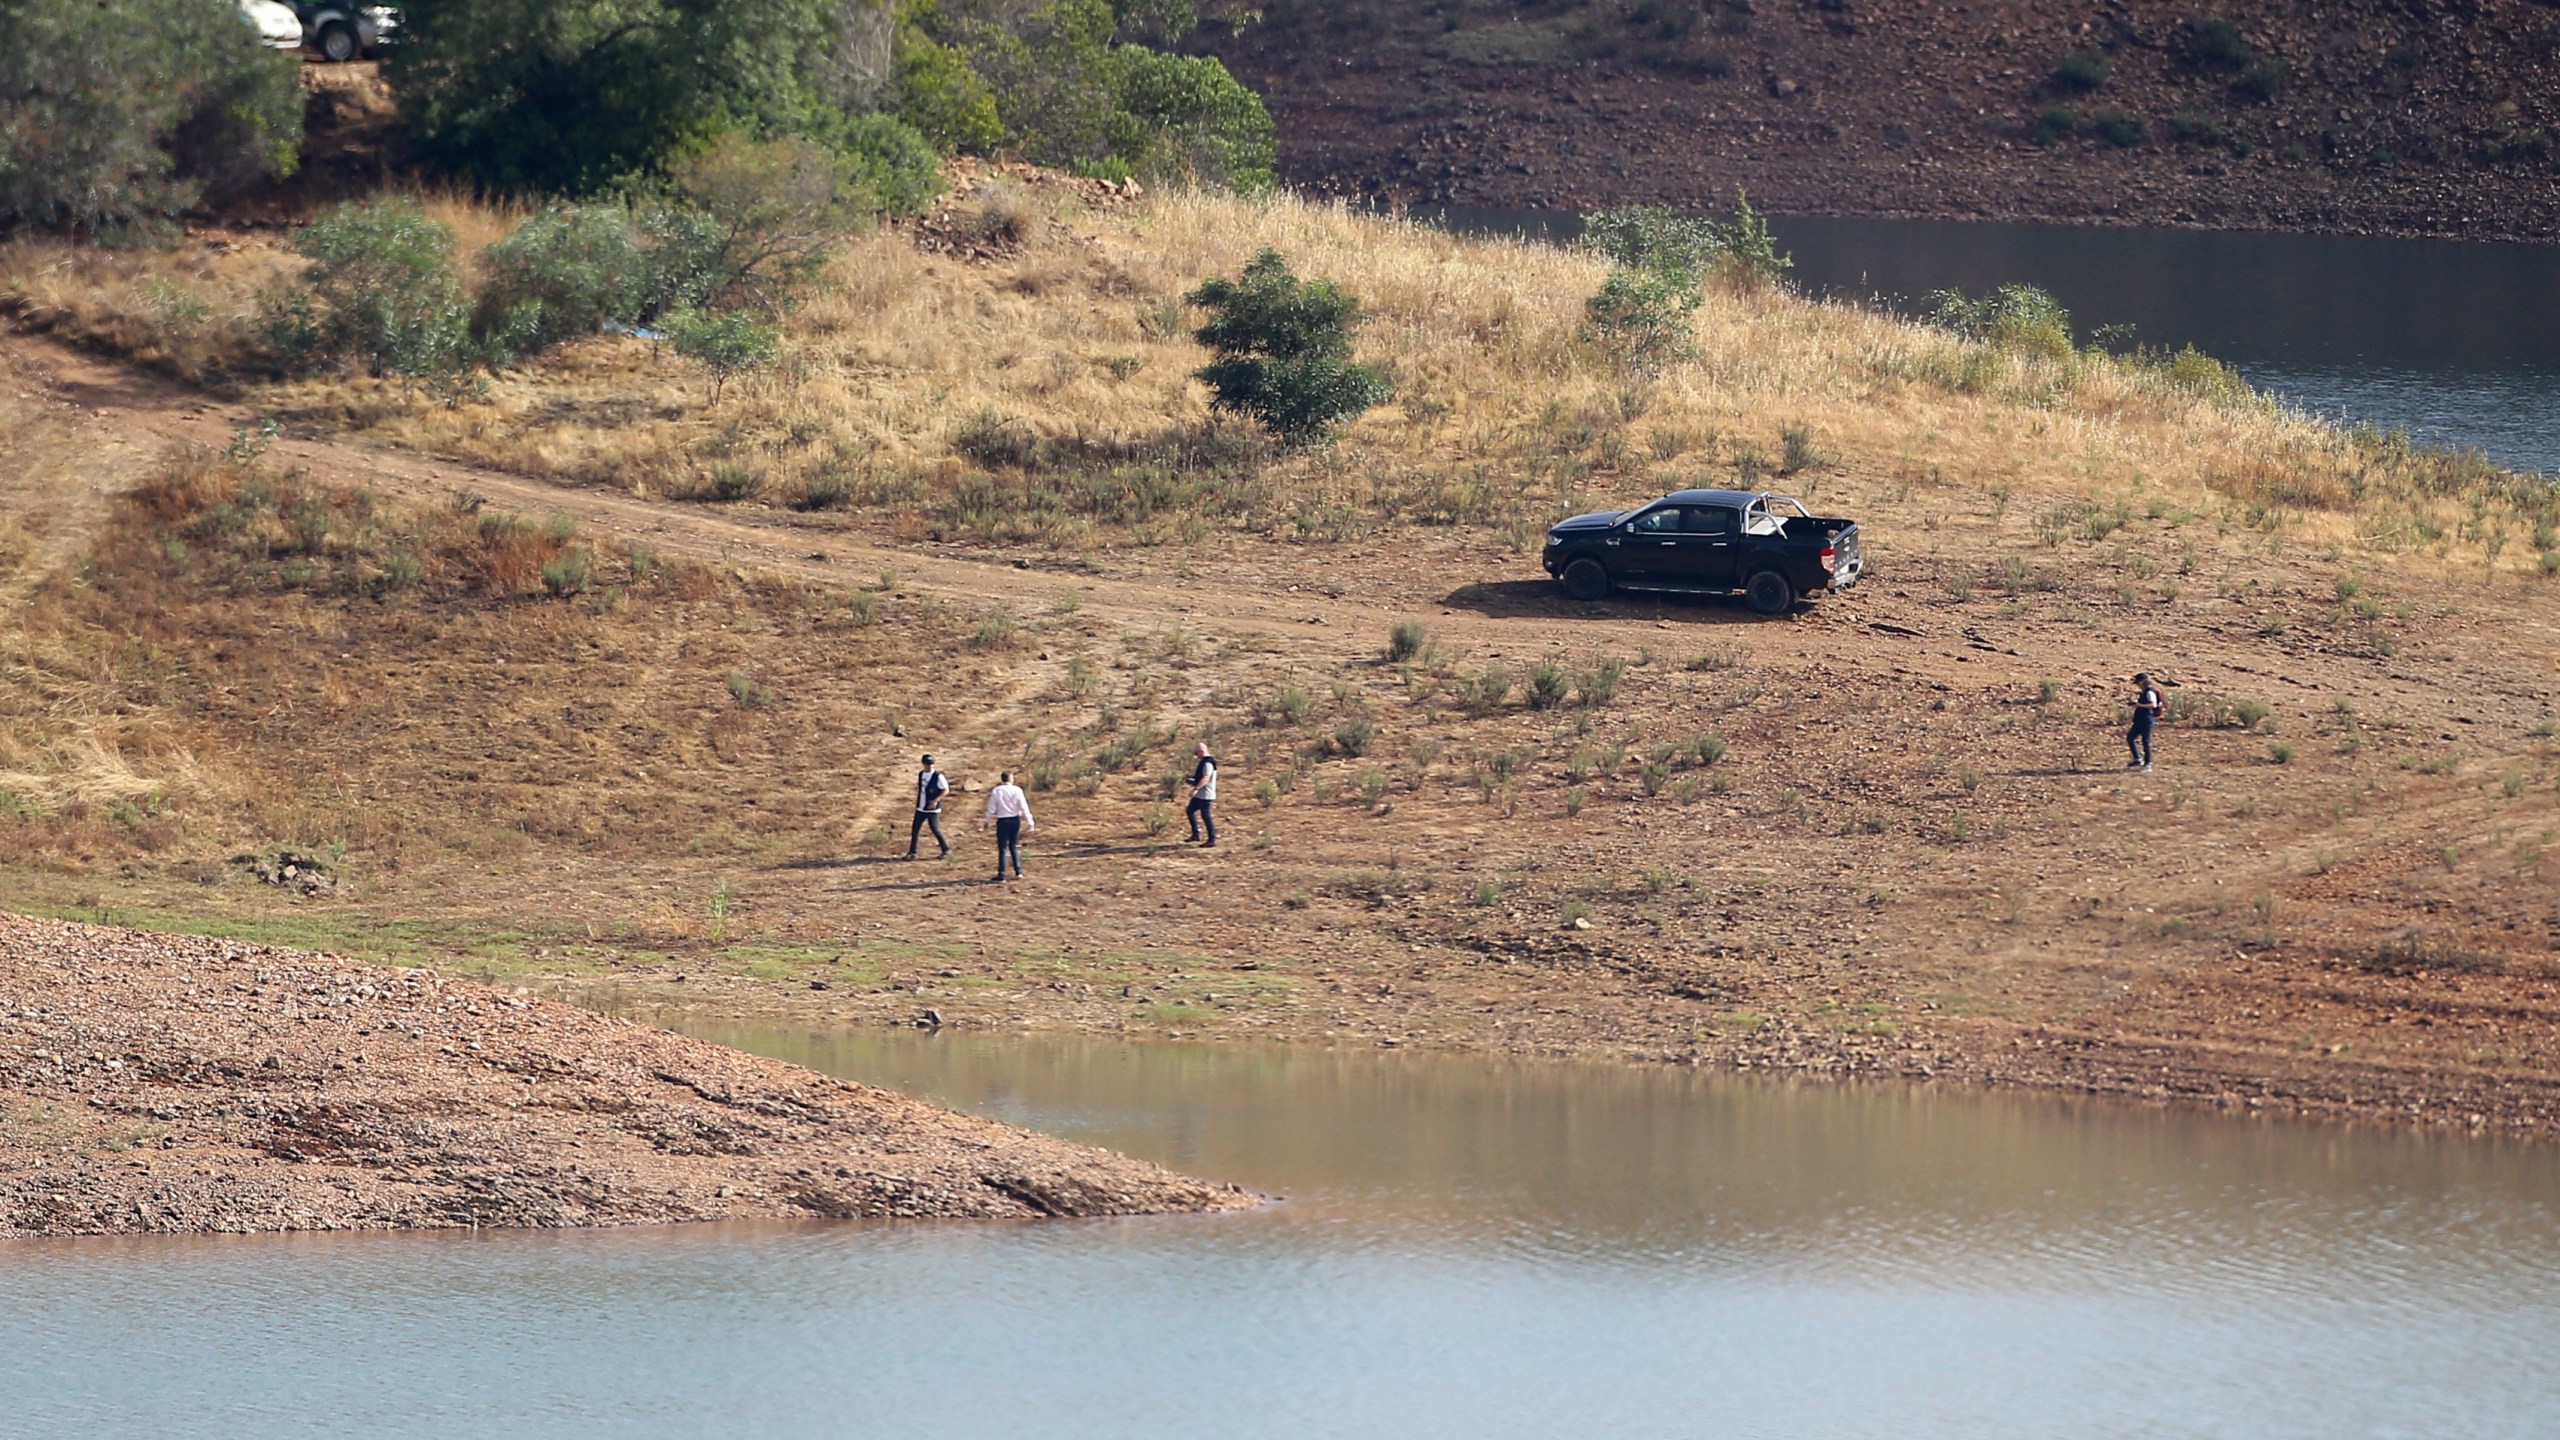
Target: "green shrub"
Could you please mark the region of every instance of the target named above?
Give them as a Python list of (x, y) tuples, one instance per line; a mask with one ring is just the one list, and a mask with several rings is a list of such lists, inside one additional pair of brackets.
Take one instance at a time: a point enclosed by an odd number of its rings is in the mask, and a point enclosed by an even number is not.
[(1298, 281), (1277, 251), (1265, 248), (1236, 281), (1210, 279), (1185, 297), (1186, 303), (1210, 311), (1210, 319), (1194, 334), (1219, 357), (1197, 373), (1213, 390), (1215, 408), (1252, 417), (1288, 445), (1301, 446), (1320, 441), (1345, 420), (1387, 400), (1394, 388), (1383, 372), (1351, 361), (1352, 341), (1362, 320), (1358, 301), (1330, 280)]
[(303, 348), (281, 350), (278, 357), (291, 367), (346, 357), (377, 373), (416, 376), (462, 369), (477, 359), (469, 329), (469, 306), (454, 267), (452, 233), (408, 197), (385, 196), (361, 203), (342, 204), (324, 213), (295, 237), (295, 248), (310, 262), (300, 286), (271, 295), (260, 326), (272, 343)]
[(2142, 145), (2150, 136), (2150, 124), (2145, 118), (2122, 111), (2109, 109), (2093, 112), (2087, 119), (2088, 128), (2112, 145), (2122, 149)]
[(652, 256), (627, 208), (617, 205), (553, 206), (524, 221), (515, 231), (482, 252), (483, 286), (472, 324), (475, 334), (508, 354), (528, 353), (602, 331), (608, 324), (639, 321), (652, 287)]
[(1566, 671), (1559, 665), (1552, 662), (1542, 662), (1532, 669), (1528, 684), (1528, 700), (1533, 709), (1550, 709), (1562, 704), (1569, 694), (1570, 681)]
[(941, 45), (965, 60), (993, 106), (1007, 142), (1033, 161), (1103, 178), (1138, 176), (1195, 181), (1257, 192), (1271, 185), (1275, 127), (1259, 99), (1240, 85), (1214, 57), (1166, 54), (1132, 41), (1142, 34), (1168, 43), (1197, 24), (1196, 8), (1185, 0), (941, 0), (909, 8), (913, 34), (905, 43), (918, 68), (915, 102), (921, 117), (953, 130), (944, 117), (953, 111), (982, 123), (968, 84), (931, 59), (918, 41)]
[(1429, 643), (1429, 632), (1420, 621), (1404, 621), (1396, 624), (1391, 630), (1387, 656), (1391, 662), (1400, 663), (1416, 659), (1424, 653)]
[(780, 310), (819, 269), (837, 240), (868, 223), (879, 207), (878, 198), (844, 157), (797, 137), (758, 142), (733, 134), (670, 162), (667, 187), (641, 207), (639, 222), (651, 245), (652, 263), (642, 314), (694, 307)]
[(267, 49), (230, 3), (179, 4), (164, 0), (10, 0), (0, 4), (0, 235), (21, 228), (52, 229), (120, 242), (157, 231), (204, 198), (220, 199), (265, 176), (289, 176), (296, 166), (304, 116), (295, 59)]
[(1488, 712), (1498, 707), (1506, 700), (1514, 685), (1513, 678), (1505, 667), (1493, 664), (1480, 671), (1461, 677), (1457, 683), (1457, 694), (1460, 704), (1469, 711), (1479, 713)]
[(2055, 359), (2070, 359), (2076, 352), (2069, 312), (2047, 291), (2024, 284), (2007, 284), (1982, 297), (1974, 299), (1955, 289), (1933, 292), (1931, 322), (1970, 340)]
[(737, 704), (744, 708), (755, 709), (770, 707), (776, 697), (772, 690), (757, 680), (745, 668), (731, 671), (727, 679), (727, 689)]
[(2055, 105), (2047, 107), (2040, 112), (2030, 138), (2036, 145), (2048, 145), (2057, 140), (2068, 138), (2077, 132), (2080, 123), (2077, 112), (2068, 106)]
[(1720, 762), (1728, 752), (1727, 742), (1719, 735), (1712, 733), (1701, 733), (1690, 742), (1689, 751), (1696, 764), (1703, 766), (1712, 766)]
[(582, 546), (564, 551), (542, 566), (540, 574), (545, 589), (553, 596), (560, 597), (583, 593), (588, 590), (591, 582), (593, 562), (592, 554)]
[(856, 94), (863, 26), (874, 23), (875, 7), (816, 0), (443, 0), (403, 8), (400, 39), (385, 66), (410, 142), (427, 162), (501, 190), (581, 193), (661, 171), (671, 160), (723, 131), (802, 138), (836, 153), (893, 211), (914, 208), (935, 192), (931, 145), (903, 120), (872, 112), (875, 97)]
[(2051, 78), (2054, 87), (2067, 93), (2083, 93), (2097, 89), (2104, 84), (2110, 73), (2109, 63), (2103, 52), (2081, 51), (2066, 56), (2057, 66)]
[(713, 379), (712, 401), (716, 404), (727, 381), (737, 374), (770, 363), (779, 349), (778, 333), (751, 316), (740, 312), (709, 312), (687, 309), (664, 316), (662, 327), (677, 353), (701, 365)]
[(1608, 274), (1601, 288), (1586, 301), (1586, 328), (1595, 342), (1641, 370), (1655, 368), (1691, 354), (1695, 312), (1704, 300), (1698, 285), (1677, 274), (1656, 270), (1619, 267)]
[(1626, 671), (1628, 663), (1623, 659), (1614, 658), (1579, 675), (1577, 683), (1583, 705), (1594, 707), (1604, 707), (1612, 703)]
[(939, 148), (948, 152), (989, 153), (1002, 143), (1005, 133), (993, 93), (959, 49), (936, 40), (910, 17), (897, 27), (894, 45), (894, 78), (897, 114)]
[(1478, 882), (1474, 891), (1474, 903), (1480, 907), (1490, 907), (1499, 902), (1502, 888), (1500, 882), (1494, 879), (1485, 879)]
[(1715, 280), (1742, 288), (1759, 288), (1779, 282), (1794, 262), (1779, 251), (1765, 217), (1748, 204), (1747, 194), (1738, 191), (1734, 218), (1724, 222), (1689, 216), (1661, 207), (1632, 207), (1594, 212), (1583, 217), (1583, 243), (1624, 269), (1651, 272), (1693, 287)]
[(1337, 726), (1333, 738), (1336, 748), (1346, 755), (1354, 758), (1365, 756), (1375, 735), (1375, 724), (1363, 717), (1354, 717)]
[(1291, 726), (1301, 725), (1313, 710), (1311, 693), (1302, 685), (1284, 684), (1275, 691), (1272, 704), (1273, 712)]
[(2243, 96), (2259, 103), (2271, 103), (2278, 98), (2288, 77), (2288, 69), (2282, 61), (2271, 57), (2258, 60), (2247, 67), (2234, 83), (2234, 89)]
[(2203, 17), (2190, 22), (2189, 51), (2192, 62), (2199, 68), (2211, 71), (2235, 71), (2243, 69), (2256, 59), (2255, 53), (2230, 19), (2219, 17)]

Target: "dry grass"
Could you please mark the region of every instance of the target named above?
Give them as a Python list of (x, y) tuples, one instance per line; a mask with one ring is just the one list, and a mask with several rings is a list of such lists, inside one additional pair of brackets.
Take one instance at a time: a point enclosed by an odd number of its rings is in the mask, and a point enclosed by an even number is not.
[[(1868, 310), (1776, 293), (1715, 293), (1698, 314), (1694, 355), (1657, 373), (1632, 372), (1585, 340), (1581, 306), (1604, 272), (1590, 256), (1512, 241), (1459, 239), (1416, 225), (1296, 200), (1171, 193), (1131, 203), (1070, 181), (962, 176), (959, 192), (1003, 213), (1003, 244), (971, 260), (926, 252), (899, 230), (848, 241), (814, 296), (791, 316), (781, 363), (731, 386), (720, 404), (676, 356), (640, 339), (575, 344), (450, 406), (407, 387), (337, 377), (266, 387), (258, 398), (275, 411), (574, 484), (877, 515), (897, 531), (1068, 547), (1189, 542), (1228, 528), (1337, 540), (1392, 522), (1486, 526), (1523, 549), (1555, 515), (1639, 498), (1674, 484), (1759, 482), (1903, 508), (1902, 520), (1972, 527), (1977, 545), (2025, 546), (2055, 504), (2211, 520), (2218, 535), (2278, 531), (2299, 542), (2516, 570), (2536, 564), (2526, 538), (2555, 515), (2549, 484), (2299, 416), (2240, 390), (2209, 361), (2044, 356), (1996, 350)], [(1361, 350), (1396, 375), (1400, 394), (1325, 451), (1280, 456), (1208, 409), (1181, 295), (1208, 275), (1234, 272), (1266, 244), (1358, 293), (1371, 316)], [(256, 291), (291, 268), (271, 242), (221, 240), (149, 257), (18, 246), (0, 254), (0, 302), (34, 323), (198, 380), (238, 373)], [(518, 214), (447, 193), (429, 199), (472, 257)], [(1780, 473), (1791, 426), (1820, 468)]]

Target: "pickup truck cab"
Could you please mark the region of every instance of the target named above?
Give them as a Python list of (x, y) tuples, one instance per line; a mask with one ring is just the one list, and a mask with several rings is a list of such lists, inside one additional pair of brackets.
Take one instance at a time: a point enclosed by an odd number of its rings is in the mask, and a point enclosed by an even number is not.
[(1559, 522), (1549, 531), (1543, 554), (1543, 566), (1576, 600), (1598, 600), (1614, 590), (1702, 594), (1742, 594), (1760, 614), (1783, 614), (1802, 596), (1851, 587), (1864, 572), (1857, 524), (1849, 519), (1814, 517), (1799, 500), (1769, 492), (1685, 489), (1631, 510), (1582, 515)]

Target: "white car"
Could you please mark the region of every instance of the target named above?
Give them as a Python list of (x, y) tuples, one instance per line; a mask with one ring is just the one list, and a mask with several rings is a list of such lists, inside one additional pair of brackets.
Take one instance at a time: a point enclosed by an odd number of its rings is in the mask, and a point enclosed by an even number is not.
[(237, 0), (239, 10), (243, 18), (258, 32), (263, 43), (275, 48), (293, 50), (301, 48), (304, 42), (303, 23), (292, 6), (279, 0)]
[(298, 13), (303, 43), (328, 62), (345, 62), (363, 57), (388, 41), (399, 26), (396, 13), (387, 6), (337, 3), (333, 0), (298, 0), (291, 8)]

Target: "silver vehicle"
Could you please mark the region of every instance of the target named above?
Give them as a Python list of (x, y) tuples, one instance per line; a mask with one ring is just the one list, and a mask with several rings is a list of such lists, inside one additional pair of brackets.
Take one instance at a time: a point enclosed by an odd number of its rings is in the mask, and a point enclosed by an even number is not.
[(244, 20), (257, 30), (263, 43), (278, 49), (300, 49), (304, 42), (304, 27), (294, 7), (279, 0), (238, 0), (238, 8)]
[(298, 0), (292, 7), (300, 20), (302, 43), (326, 61), (347, 62), (375, 52), (395, 35), (399, 18), (389, 7), (339, 3), (334, 0)]

